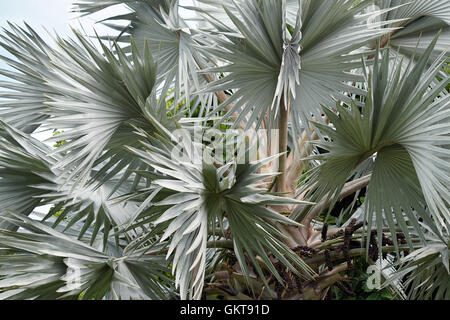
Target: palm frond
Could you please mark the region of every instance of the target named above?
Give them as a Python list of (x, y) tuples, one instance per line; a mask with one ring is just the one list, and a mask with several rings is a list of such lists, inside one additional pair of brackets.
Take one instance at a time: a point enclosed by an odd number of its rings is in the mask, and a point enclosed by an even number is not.
[(46, 79), (53, 77), (51, 61), (55, 55), (55, 51), (49, 46), (45, 42), (28, 24), (25, 29), (19, 28), (12, 24), (8, 24), (11, 31), (3, 29), (4, 34), (0, 34), (0, 46), (16, 58), (16, 61), (4, 56), (0, 56), (1, 59), (13, 69), (9, 70), (4, 69), (0, 70), (0, 74), (12, 81), (4, 80), (0, 81), (0, 87), (4, 90), (1, 94), (0, 107), (0, 118), (25, 132), (30, 133), (34, 132), (49, 116), (43, 112), (48, 109), (46, 102), (48, 101), (47, 94), (57, 94), (56, 90), (46, 84)]
[[(177, 146), (188, 152), (188, 158), (173, 158), (170, 151), (163, 150), (146, 143), (148, 150), (144, 152), (134, 148), (129, 148), (146, 163), (164, 176), (158, 179), (154, 179), (152, 183), (170, 192), (166, 198), (153, 204), (142, 217), (153, 215), (152, 223), (163, 226), (164, 233), (160, 240), (163, 241), (171, 237), (168, 257), (174, 253), (173, 268), (176, 273), (176, 282), (180, 289), (181, 299), (191, 298), (198, 299), (202, 291), (206, 260), (206, 244), (209, 238), (208, 231), (224, 224), (224, 220), (229, 224), (236, 254), (244, 275), (248, 278), (248, 261), (252, 264), (262, 278), (265, 279), (260, 263), (256, 259), (257, 255), (278, 279), (282, 281), (269, 256), (272, 255), (283, 263), (292, 271), (305, 277), (310, 277), (314, 272), (291, 250), (278, 240), (284, 236), (276, 227), (275, 223), (296, 224), (268, 207), (272, 205), (302, 203), (291, 199), (268, 194), (258, 186), (262, 180), (273, 175), (257, 174), (257, 168), (274, 159), (266, 159), (253, 163), (239, 164), (236, 159), (218, 166), (204, 161), (202, 147), (185, 141), (185, 145)], [(155, 139), (148, 135), (150, 141)]]
[[(42, 220), (47, 220), (52, 217), (58, 216), (52, 226), (57, 226), (63, 221), (67, 222), (65, 229), (69, 229), (77, 223), (83, 223), (78, 236), (81, 239), (92, 225), (94, 229), (91, 235), (91, 245), (99, 233), (103, 235), (103, 243), (105, 248), (111, 230), (128, 222), (138, 207), (132, 204), (112, 204), (108, 199), (111, 193), (118, 195), (115, 189), (117, 183), (113, 180), (109, 181), (98, 188), (92, 186), (78, 186), (74, 188), (71, 183), (66, 184), (65, 173), (51, 168), (63, 158), (58, 155), (48, 156), (53, 150), (46, 145), (4, 122), (0, 121), (1, 135), (0, 145), (1, 173), (0, 184), (2, 191), (0, 198), (0, 205), (1, 215), (7, 210), (19, 213), (26, 216), (32, 213), (37, 207), (45, 205), (53, 205)], [(127, 188), (127, 183), (121, 183), (120, 194), (125, 193)], [(5, 220), (1, 226), (4, 229), (10, 229), (9, 223)]]
[[(412, 226), (420, 231), (418, 220), (420, 215), (429, 226), (435, 226), (436, 232), (441, 233), (446, 230), (449, 217), (448, 205), (449, 199), (449, 179), (446, 161), (449, 152), (444, 146), (449, 143), (447, 133), (449, 126), (446, 115), (449, 111), (450, 102), (448, 94), (441, 93), (450, 81), (448, 76), (435, 85), (435, 78), (447, 60), (443, 54), (430, 68), (426, 69), (427, 62), (437, 40), (436, 36), (434, 41), (416, 64), (404, 73), (400, 62), (394, 70), (390, 71), (390, 53), (386, 51), (382, 60), (376, 60), (374, 68), (368, 79), (369, 93), (362, 110), (354, 103), (349, 106), (337, 104), (337, 114), (324, 110), (331, 121), (332, 126), (316, 124), (326, 136), (327, 141), (322, 141), (317, 144), (329, 152), (311, 157), (324, 162), (307, 173), (306, 182), (300, 192), (308, 190), (309, 200), (316, 201), (326, 198), (335, 201), (347, 180), (351, 178), (358, 166), (369, 159), (374, 162), (374, 166), (366, 200), (368, 229), (372, 228), (372, 216), (375, 215), (379, 241), (381, 241), (383, 213), (391, 230), (395, 246), (398, 246), (395, 234), (396, 228), (400, 228), (407, 238), (408, 242), (412, 247), (408, 226)], [(309, 209), (300, 208), (293, 214), (300, 222), (307, 214)], [(422, 233), (421, 238), (425, 241)]]
[[(200, 99), (203, 104), (207, 102), (207, 94), (198, 94), (201, 82), (204, 86), (205, 81), (198, 72), (199, 66), (207, 64), (197, 47), (196, 38), (201, 35), (189, 27), (185, 20), (180, 16), (178, 0), (150, 1), (114, 1), (103, 4), (90, 1), (76, 4), (82, 11), (89, 13), (118, 2), (126, 3), (130, 13), (107, 18), (103, 22), (112, 28), (120, 30), (120, 34), (116, 37), (117, 41), (124, 44), (124, 52), (130, 51), (130, 35), (136, 42), (137, 46), (141, 49), (147, 43), (159, 67), (157, 77), (158, 81), (173, 82), (175, 103), (176, 104), (186, 98), (186, 104), (190, 105), (191, 99)], [(125, 21), (129, 24), (125, 27), (112, 25), (110, 21)]]

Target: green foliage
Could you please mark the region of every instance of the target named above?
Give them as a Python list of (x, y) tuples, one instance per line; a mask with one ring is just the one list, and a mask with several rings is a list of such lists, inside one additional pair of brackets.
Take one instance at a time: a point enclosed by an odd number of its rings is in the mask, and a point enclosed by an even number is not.
[[(53, 147), (58, 148), (65, 145), (68, 142), (65, 140), (59, 140), (61, 141), (56, 141), (56, 142), (53, 146)], [(64, 132), (63, 130), (61, 131), (54, 131), (53, 135), (55, 136)]]

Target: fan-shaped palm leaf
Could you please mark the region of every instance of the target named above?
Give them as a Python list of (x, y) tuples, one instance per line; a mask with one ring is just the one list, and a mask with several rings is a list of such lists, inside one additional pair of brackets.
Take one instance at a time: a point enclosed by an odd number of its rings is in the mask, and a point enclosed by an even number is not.
[[(367, 22), (370, 16), (361, 14), (369, 3), (365, 1), (356, 7), (352, 1), (328, 1), (302, 2), (295, 13), (296, 21), (291, 35), (286, 29), (288, 10), (292, 10), (292, 6), (284, 6), (285, 1), (247, 1), (240, 3), (234, 2), (225, 6), (225, 11), (235, 27), (230, 28), (217, 22), (212, 22), (218, 31), (211, 32), (215, 45), (204, 49), (224, 61), (226, 65), (208, 70), (223, 73), (224, 77), (210, 85), (208, 91), (235, 90), (230, 98), (223, 106), (233, 103), (233, 107), (228, 113), (241, 112), (236, 124), (252, 113), (248, 126), (265, 121), (266, 114), (269, 110), (269, 129), (276, 126), (273, 120), (279, 112), (279, 106), (272, 101), (280, 101), (282, 94), (288, 91), (292, 94), (291, 109), (292, 115), (291, 119), (296, 135), (300, 134), (301, 120), (311, 119), (313, 114), (318, 120), (322, 119), (319, 110), (321, 104), (330, 105), (331, 97), (346, 100), (342, 91), (364, 94), (363, 90), (345, 84), (362, 81), (359, 76), (345, 72), (358, 66), (352, 52), (389, 30), (380, 28), (385, 22), (368, 26)], [(219, 5), (212, 1), (209, 6)]]
[[(116, 40), (125, 44), (124, 51), (129, 51), (130, 35), (134, 38), (139, 48), (143, 47), (144, 43), (148, 43), (158, 65), (158, 79), (167, 82), (174, 82), (175, 102), (182, 101), (183, 97), (187, 98), (187, 105), (189, 105), (194, 92), (199, 90), (201, 82), (205, 82), (198, 73), (198, 64), (204, 65), (206, 63), (200, 53), (196, 48), (197, 44), (195, 40), (197, 36), (180, 15), (178, 1), (173, 0), (157, 1), (112, 1), (110, 5), (117, 4), (118, 2), (125, 3), (131, 12), (120, 16), (114, 16), (104, 20), (105, 24), (121, 31)], [(99, 5), (95, 2), (87, 1), (83, 3), (75, 3), (83, 12), (88, 13), (103, 9), (107, 4)], [(130, 22), (128, 26), (124, 27), (111, 25), (110, 21), (123, 20)], [(206, 104), (205, 94), (196, 97), (201, 99)]]
[[(447, 59), (443, 55), (426, 71), (426, 64), (437, 40), (437, 36), (425, 53), (414, 67), (402, 74), (402, 66), (400, 62), (394, 70), (390, 71), (390, 59), (388, 50), (381, 62), (377, 60), (368, 81), (369, 94), (361, 112), (355, 103), (348, 107), (337, 105), (338, 115), (326, 110), (333, 126), (316, 125), (328, 136), (326, 141), (317, 144), (329, 152), (312, 158), (326, 161), (308, 173), (307, 182), (300, 192), (307, 190), (313, 201), (317, 201), (323, 197), (335, 200), (345, 183), (360, 164), (368, 159), (373, 159), (374, 167), (366, 201), (369, 230), (372, 226), (372, 215), (375, 214), (380, 243), (381, 241), (383, 211), (393, 236), (394, 243), (397, 247), (395, 231), (398, 227), (404, 232), (410, 245), (408, 225), (413, 226), (420, 231), (416, 214), (420, 215), (429, 226), (435, 226), (436, 232), (440, 233), (447, 228), (446, 223), (449, 218), (448, 204), (449, 186), (448, 166), (445, 160), (448, 156), (448, 151), (444, 146), (449, 143), (447, 133), (449, 126), (446, 115), (449, 111), (450, 102), (448, 94), (442, 94), (443, 90), (450, 81), (448, 76), (436, 85), (433, 81)], [(307, 214), (308, 210), (298, 208), (296, 212), (299, 221)], [(422, 233), (421, 238), (425, 241)]]
[[(154, 87), (156, 79), (156, 67), (148, 47), (141, 51), (132, 43), (132, 56), (129, 60), (117, 46), (117, 57), (101, 43), (103, 54), (79, 34), (75, 32), (79, 42), (59, 39), (58, 44), (59, 49), (50, 55), (40, 46), (28, 46), (26, 40), (22, 38), (25, 31), (15, 27), (16, 33), (10, 35), (11, 41), (15, 41), (33, 56), (42, 56), (51, 61), (41, 78), (47, 88), (45, 105), (52, 116), (44, 125), (53, 129), (67, 129), (54, 140), (67, 140), (67, 144), (53, 151), (65, 155), (64, 159), (54, 164), (53, 168), (66, 169), (69, 174), (66, 180), (75, 179), (84, 183), (90, 178), (91, 169), (97, 164), (103, 161), (102, 168), (98, 172), (97, 177), (108, 177), (109, 169), (116, 173), (129, 165), (135, 168), (138, 164), (129, 154), (121, 153), (124, 140), (131, 144), (135, 138), (130, 129), (126, 130), (130, 121), (152, 130), (146, 114), (152, 112), (158, 119), (166, 116), (165, 98), (156, 103), (156, 91)], [(41, 68), (39, 61), (29, 61), (30, 68)], [(18, 92), (17, 99), (22, 94)], [(157, 114), (163, 112), (163, 117)], [(34, 89), (41, 89), (42, 85)]]

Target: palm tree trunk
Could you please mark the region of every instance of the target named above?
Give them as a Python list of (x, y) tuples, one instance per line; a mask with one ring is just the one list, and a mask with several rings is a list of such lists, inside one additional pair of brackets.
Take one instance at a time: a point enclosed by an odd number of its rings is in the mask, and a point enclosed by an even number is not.
[(288, 138), (288, 127), (290, 112), (290, 103), (289, 98), (286, 105), (284, 96), (282, 96), (280, 105), (279, 128), (279, 152), (283, 154), (279, 158), (279, 166), (278, 171), (282, 173), (277, 178), (276, 192), (288, 192), (290, 191), (287, 184), (287, 154), (288, 144), (287, 146)]

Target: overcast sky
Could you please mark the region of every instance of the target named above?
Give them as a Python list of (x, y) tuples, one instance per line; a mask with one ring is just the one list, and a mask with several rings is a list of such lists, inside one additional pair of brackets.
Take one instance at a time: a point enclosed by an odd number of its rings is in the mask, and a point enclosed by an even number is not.
[(2, 0), (0, 6), (0, 27), (7, 27), (7, 21), (22, 25), (25, 21), (47, 40), (51, 39), (47, 35), (45, 29), (52, 33), (57, 33), (62, 36), (71, 35), (70, 25), (79, 28), (80, 23), (87, 32), (91, 33), (94, 28), (100, 33), (109, 30), (100, 24), (95, 24), (95, 21), (108, 16), (124, 12), (122, 7), (118, 6), (103, 11), (102, 13), (80, 19), (76, 13), (70, 13), (74, 0), (15, 0), (9, 1)]
[(71, 0), (15, 0), (11, 1), (1, 1), (0, 8), (0, 23), (2, 27), (6, 26), (6, 21), (9, 21), (20, 24), (25, 21), (35, 28), (44, 25), (50, 29), (55, 29), (62, 33), (66, 33), (70, 30), (68, 26), (69, 16), (69, 11), (71, 4)]

